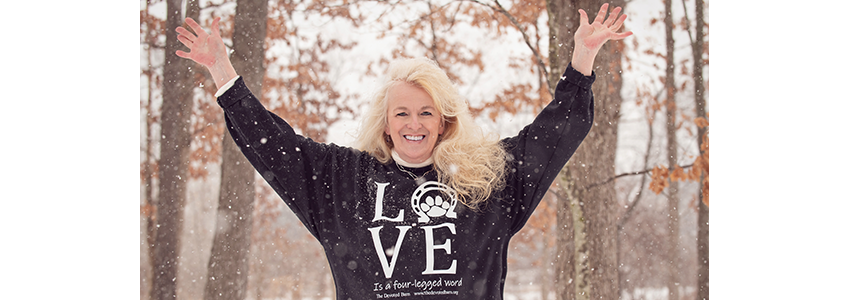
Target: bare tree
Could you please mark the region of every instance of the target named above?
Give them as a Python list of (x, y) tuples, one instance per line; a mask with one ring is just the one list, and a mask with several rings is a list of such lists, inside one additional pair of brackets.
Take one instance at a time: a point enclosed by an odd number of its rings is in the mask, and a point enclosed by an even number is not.
[[(669, 167), (678, 166), (678, 145), (676, 133), (677, 129), (677, 116), (675, 72), (675, 63), (674, 58), (675, 42), (673, 34), (672, 0), (664, 0), (665, 9), (664, 16), (666, 39), (666, 56), (665, 81), (666, 99), (665, 103), (666, 113), (667, 155), (667, 162)], [(667, 229), (668, 234), (667, 253), (667, 276), (668, 300), (679, 300), (679, 257), (678, 253), (679, 245), (679, 215), (678, 211), (679, 197), (679, 185), (677, 181), (671, 181), (668, 188), (667, 199)]]
[(198, 1), (189, 0), (184, 9), (182, 6), (183, 2), (179, 0), (169, 0), (167, 4), (166, 35), (162, 114), (161, 118), (162, 134), (159, 176), (160, 184), (156, 215), (157, 227), (154, 240), (153, 271), (153, 285), (151, 292), (151, 299), (173, 299), (177, 292), (177, 276), (180, 241), (179, 237), (183, 227), (183, 215), (186, 198), (186, 185), (188, 175), (191, 134), (190, 117), (192, 113), (194, 72), (190, 70), (192, 63), (177, 56), (174, 52), (181, 47), (174, 29), (182, 24), (185, 17), (197, 17), (199, 13)]
[[(622, 85), (621, 68), (621, 51), (624, 46), (621, 42), (613, 41), (608, 43), (599, 51), (594, 68), (596, 75), (596, 80), (593, 86), (594, 102), (594, 123), (590, 132), (562, 172), (562, 187), (565, 198), (560, 197), (558, 205), (558, 229), (560, 253), (565, 254), (567, 248), (573, 248), (572, 256), (565, 256), (556, 263), (559, 289), (557, 293), (559, 299), (616, 299), (618, 291), (617, 250), (616, 239), (616, 197), (612, 183), (593, 185), (615, 176), (615, 157), (620, 109), (622, 99), (619, 93)], [(579, 27), (579, 8), (595, 11), (604, 1), (591, 0), (557, 1), (553, 0), (547, 2), (550, 18), (550, 81), (555, 83), (566, 65), (574, 47), (574, 30)], [(625, 1), (612, 1), (612, 7), (623, 6)], [(564, 242), (563, 237), (572, 237), (572, 243)]]
[[(207, 283), (204, 292), (204, 299), (244, 299), (247, 295), (249, 265), (248, 254), (251, 243), (252, 221), (255, 196), (255, 172), (226, 129), (222, 141), (222, 162), (221, 183), (215, 235), (208, 267)], [(266, 21), (269, 2), (261, 0), (237, 0), (233, 37), (233, 51), (231, 59), (234, 68), (242, 77), (249, 89), (257, 93), (261, 93), (264, 73), (264, 42), (266, 34)]]
[[(708, 184), (706, 175), (700, 176), (700, 189), (698, 205), (698, 216), (697, 255), (698, 270), (697, 289), (697, 299), (709, 299), (708, 284), (709, 286), (709, 231), (708, 198), (707, 200)], [(706, 102), (704, 96), (703, 62), (704, 31), (705, 21), (703, 12), (705, 5), (704, 0), (696, 0), (696, 36), (693, 46), (694, 65), (693, 69), (693, 73), (695, 85), (695, 97), (697, 117), (707, 119), (706, 108)], [(708, 127), (700, 126), (698, 130), (698, 143), (701, 154), (704, 154), (708, 146), (706, 142)]]
[(156, 71), (162, 69), (161, 63), (154, 66), (153, 60), (154, 53), (163, 50), (164, 46), (160, 43), (160, 38), (164, 33), (165, 21), (152, 15), (149, 1), (141, 12), (140, 20), (142, 31), (143, 53), (148, 64), (147, 68), (141, 68), (147, 87), (146, 96), (142, 102), (142, 110), (145, 114), (144, 138), (142, 149), (144, 159), (141, 164), (141, 180), (144, 186), (141, 207), (142, 229), (141, 270), (140, 296), (144, 298), (150, 296), (152, 276), (151, 266), (153, 261), (156, 224), (155, 220), (157, 190), (155, 192), (158, 170), (158, 159), (155, 145), (159, 143), (159, 139), (155, 136), (154, 128), (159, 126), (159, 109), (154, 107), (155, 90), (162, 90), (162, 74)]

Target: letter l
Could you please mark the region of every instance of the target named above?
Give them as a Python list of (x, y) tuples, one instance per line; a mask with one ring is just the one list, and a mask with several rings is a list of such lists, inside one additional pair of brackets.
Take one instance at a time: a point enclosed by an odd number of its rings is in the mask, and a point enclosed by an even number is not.
[(392, 219), (388, 217), (382, 215), (383, 213), (383, 203), (384, 195), (386, 187), (390, 183), (381, 183), (375, 182), (378, 188), (376, 196), (375, 209), (375, 214), (372, 223), (380, 220), (384, 220), (392, 222), (403, 222), (403, 217), (404, 211), (405, 210), (401, 209), (398, 216)]

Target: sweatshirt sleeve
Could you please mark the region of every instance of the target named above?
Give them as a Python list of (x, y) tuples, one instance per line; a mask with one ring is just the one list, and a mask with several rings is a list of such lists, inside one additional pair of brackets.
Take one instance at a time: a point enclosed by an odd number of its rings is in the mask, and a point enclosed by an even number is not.
[(352, 151), (342, 151), (342, 147), (318, 143), (297, 134), (290, 125), (277, 115), (265, 109), (259, 101), (249, 90), (242, 79), (238, 78), (218, 99), (218, 103), (224, 110), (226, 128), (247, 159), (257, 171), (269, 184), (284, 201), (313, 235), (319, 239), (321, 214), (327, 214), (332, 201), (331, 195), (340, 192), (332, 190), (331, 183), (343, 176), (350, 175), (333, 170), (347, 170), (339, 166), (350, 162), (341, 160), (340, 156)]
[(522, 228), (560, 171), (577, 149), (592, 127), (594, 106), (591, 86), (595, 79), (595, 73), (585, 77), (569, 64), (556, 88), (554, 99), (539, 113), (531, 124), (522, 129), (518, 135), (504, 140), (503, 144), (513, 157), (507, 183), (512, 189), (514, 201), (511, 206), (515, 208), (517, 214), (513, 218), (511, 231), (513, 235)]

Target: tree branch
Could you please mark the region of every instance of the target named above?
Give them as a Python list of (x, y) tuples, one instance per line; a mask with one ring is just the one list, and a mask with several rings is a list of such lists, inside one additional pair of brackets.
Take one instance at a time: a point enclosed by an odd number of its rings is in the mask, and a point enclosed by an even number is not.
[(497, 5), (495, 6), (484, 3), (478, 0), (467, 0), (488, 7), (495, 11), (504, 15), (508, 18), (517, 30), (521, 33), (525, 43), (531, 51), (532, 51), (538, 67), (543, 74), (550, 91), (551, 91), (552, 84), (549, 80), (549, 73), (543, 60), (539, 52), (532, 44), (528, 35), (525, 31), (520, 25), (518, 21), (502, 6), (498, 0), (492, 1)]
[(682, 0), (683, 5), (684, 9), (684, 13), (686, 22), (686, 31), (688, 34), (690, 43), (692, 46), (696, 43), (695, 42), (691, 33), (690, 22), (688, 15), (686, 3), (686, 0)]
[[(637, 175), (641, 175), (649, 173), (653, 170), (651, 169), (646, 169), (646, 170), (630, 172), (626, 173), (619, 174), (606, 180), (602, 182), (596, 183), (589, 185), (585, 188), (587, 190), (598, 186), (603, 185), (622, 177)], [(694, 163), (683, 166), (679, 166), (684, 169), (692, 167)], [(669, 172), (675, 170), (675, 166), (668, 168)]]
[[(622, 216), (619, 220), (617, 225), (618, 231), (622, 231), (626, 223), (630, 219), (635, 207), (638, 205), (642, 195), (646, 181), (646, 177), (645, 176), (641, 178), (639, 189), (634, 201), (630, 204)], [(654, 135), (653, 124), (654, 116), (655, 112), (654, 110), (652, 116), (649, 117), (647, 121), (649, 130), (649, 139), (648, 139), (646, 151), (644, 159), (644, 168), (649, 167), (649, 161), (652, 143)]]

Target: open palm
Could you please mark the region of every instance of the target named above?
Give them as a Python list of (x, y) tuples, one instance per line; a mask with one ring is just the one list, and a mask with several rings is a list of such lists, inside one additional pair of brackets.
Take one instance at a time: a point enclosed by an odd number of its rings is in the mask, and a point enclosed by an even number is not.
[(601, 48), (603, 44), (609, 40), (619, 40), (632, 35), (631, 31), (620, 33), (616, 33), (622, 26), (626, 18), (625, 14), (617, 18), (622, 8), (616, 7), (606, 20), (605, 16), (609, 5), (605, 2), (601, 7), (592, 24), (589, 24), (587, 13), (583, 10), (579, 8), (580, 18), (580, 25), (574, 36), (576, 47), (584, 47), (595, 53)]
[(179, 57), (188, 58), (208, 68), (212, 67), (218, 59), (227, 57), (225, 46), (220, 36), (219, 23), (220, 18), (215, 18), (211, 26), (211, 34), (209, 34), (196, 22), (190, 18), (186, 18), (186, 24), (196, 33), (193, 33), (182, 27), (175, 28), (178, 34), (178, 40), (191, 50), (189, 53), (179, 50), (175, 52)]

